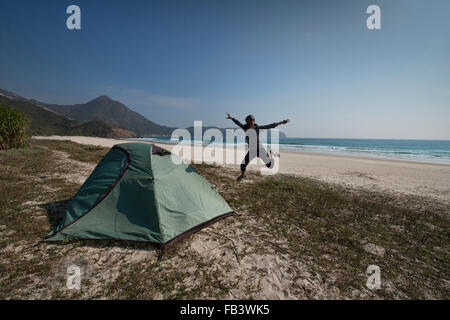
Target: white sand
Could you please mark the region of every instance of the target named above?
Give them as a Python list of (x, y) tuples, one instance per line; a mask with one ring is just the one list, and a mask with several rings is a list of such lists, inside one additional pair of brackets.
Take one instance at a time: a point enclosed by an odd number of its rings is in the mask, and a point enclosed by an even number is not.
[[(390, 160), (350, 156), (296, 152), (280, 152), (279, 172), (316, 178), (324, 181), (341, 184), (357, 188), (424, 196), (450, 203), (450, 165), (414, 162), (401, 160)], [(70, 136), (50, 136), (46, 137), (32, 137), (40, 139), (69, 140), (82, 144), (87, 144), (111, 147), (116, 144), (128, 142), (124, 140), (92, 137)], [(156, 144), (171, 151), (174, 145), (157, 143)], [(204, 161), (209, 161), (211, 157), (205, 157)], [(257, 169), (256, 164), (248, 168)], [(190, 160), (183, 157), (186, 161)]]
[[(240, 228), (241, 225), (254, 226), (260, 223), (244, 212), (240, 212), (241, 216), (233, 221), (227, 228), (223, 228), (223, 221), (202, 230), (194, 236), (182, 254), (197, 256), (210, 265), (205, 271), (212, 273), (222, 282), (234, 288), (223, 298), (228, 299), (247, 299), (250, 291), (254, 299), (335, 299), (350, 298), (341, 293), (334, 283), (335, 274), (326, 279), (321, 278), (319, 274), (313, 271), (317, 268), (313, 262), (296, 258), (273, 249), (257, 237), (249, 237), (247, 228)], [(444, 165), (317, 154), (281, 152), (280, 172), (317, 178), (322, 180), (360, 188), (377, 189), (416, 195), (427, 196), (450, 203), (450, 165)], [(92, 297), (105, 284), (111, 283), (118, 277), (125, 264), (143, 262), (152, 263), (156, 261), (158, 253), (154, 250), (129, 249), (117, 247), (108, 247), (98, 241), (98, 246), (92, 247), (71, 249), (64, 263), (64, 267), (82, 256), (86, 263), (87, 273), (91, 275), (93, 285), (83, 291), (87, 298)], [(179, 285), (184, 285), (188, 288), (198, 285), (199, 278), (198, 269), (182, 256), (178, 255), (161, 262), (165, 269), (183, 269), (186, 275)], [(53, 136), (49, 137), (34, 137), (42, 139), (69, 140), (79, 143), (109, 147), (126, 141), (113, 139), (86, 137), (68, 137)], [(68, 159), (60, 151), (55, 154), (60, 161), (70, 161), (70, 165), (80, 178), (80, 184), (89, 174), (90, 167), (83, 163)], [(376, 256), (382, 257), (385, 253), (386, 249), (374, 243), (364, 243), (362, 249)], [(352, 290), (352, 298), (365, 298), (372, 297), (372, 293), (367, 290)], [(257, 246), (265, 246), (268, 252), (261, 254), (253, 251)], [(300, 277), (294, 279), (291, 270), (300, 270)], [(157, 144), (167, 149), (172, 149), (173, 145)], [(299, 289), (295, 292), (290, 289), (294, 282)], [(197, 298), (211, 298), (205, 292)], [(299, 237), (308, 237), (307, 233), (298, 232)], [(231, 239), (236, 248), (235, 252), (232, 245), (225, 239)], [(54, 269), (53, 274), (60, 274), (64, 271)], [(156, 295), (153, 299), (160, 299), (165, 297)], [(284, 248), (283, 241), (276, 244)], [(71, 176), (64, 177), (73, 180)]]

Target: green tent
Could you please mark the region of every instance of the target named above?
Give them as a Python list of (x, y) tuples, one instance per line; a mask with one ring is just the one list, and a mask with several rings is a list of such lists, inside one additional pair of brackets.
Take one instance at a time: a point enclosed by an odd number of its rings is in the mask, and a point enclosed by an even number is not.
[[(232, 209), (216, 190), (194, 168), (166, 150), (151, 144), (141, 143), (126, 143), (116, 145), (106, 154), (67, 206), (64, 218), (56, 228), (47, 236), (46, 241), (53, 241), (79, 239), (117, 239), (143, 241), (166, 245), (194, 232), (232, 214)], [(179, 160), (180, 164), (175, 164), (172, 160), (172, 156)]]

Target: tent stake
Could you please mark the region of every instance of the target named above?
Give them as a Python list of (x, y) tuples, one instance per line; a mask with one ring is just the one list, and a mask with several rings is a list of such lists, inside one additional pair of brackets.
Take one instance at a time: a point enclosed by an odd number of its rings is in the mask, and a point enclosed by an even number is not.
[(165, 246), (163, 243), (160, 248), (160, 252), (158, 257), (158, 261), (161, 261), (163, 257), (165, 250)]

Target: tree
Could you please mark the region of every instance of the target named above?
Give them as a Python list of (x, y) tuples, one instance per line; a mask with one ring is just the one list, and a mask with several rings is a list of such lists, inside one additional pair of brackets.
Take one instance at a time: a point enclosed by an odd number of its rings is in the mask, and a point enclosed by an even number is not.
[(24, 113), (16, 109), (10, 107), (5, 104), (0, 103), (0, 150), (4, 149), (15, 148), (22, 148), (26, 147), (30, 145), (30, 135), (26, 131), (29, 122)]

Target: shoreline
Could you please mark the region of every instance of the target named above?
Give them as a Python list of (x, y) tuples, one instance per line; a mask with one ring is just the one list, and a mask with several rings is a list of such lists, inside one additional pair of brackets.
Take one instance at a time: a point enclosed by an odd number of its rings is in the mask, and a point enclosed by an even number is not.
[[(311, 145), (295, 145), (280, 143), (278, 146), (278, 152), (315, 154), (324, 155), (361, 158), (366, 159), (375, 159), (399, 161), (430, 164), (437, 164), (450, 166), (450, 159), (437, 156), (432, 157), (430, 156), (417, 156), (413, 154), (405, 156), (386, 154), (368, 151), (367, 152), (353, 151), (345, 150), (345, 147), (337, 147), (337, 149), (329, 149), (328, 147)], [(179, 144), (176, 141), (152, 140), (152, 136), (147, 138), (121, 138), (118, 140), (130, 141), (168, 145), (174, 145)], [(237, 146), (233, 144), (223, 144), (220, 146), (231, 147)], [(238, 144), (237, 148), (242, 148), (242, 144)], [(421, 140), (415, 140), (411, 139), (411, 141), (423, 141)], [(337, 139), (341, 141), (346, 139)], [(439, 141), (448, 141), (446, 140), (437, 140)], [(205, 146), (209, 144), (202, 144)], [(432, 141), (437, 141), (435, 140), (429, 140)]]
[(335, 152), (329, 151), (331, 152), (322, 151), (324, 152), (318, 151), (316, 152), (295, 150), (291, 151), (286, 149), (281, 152), (294, 153), (303, 153), (313, 155), (324, 155), (329, 156), (344, 157), (362, 159), (370, 159), (392, 161), (396, 161), (410, 163), (435, 165), (450, 166), (450, 163), (444, 162), (434, 161), (427, 159), (420, 160), (416, 159), (415, 160), (411, 159), (390, 157), (386, 156), (372, 154), (356, 153), (353, 154), (349, 152), (348, 153), (342, 152)]
[[(410, 195), (429, 197), (444, 203), (450, 203), (450, 165), (439, 163), (422, 162), (399, 159), (390, 159), (343, 155), (303, 152), (292, 152), (280, 151), (279, 166), (279, 173), (297, 175), (316, 179), (331, 183), (335, 183), (353, 188)], [(129, 139), (119, 139), (76, 136), (33, 136), (37, 139), (68, 140), (82, 144), (98, 145), (109, 148), (118, 143), (125, 143)], [(144, 143), (152, 143), (170, 150), (176, 145), (149, 141), (140, 141)], [(253, 160), (249, 166), (249, 170), (259, 169)], [(238, 170), (238, 164), (221, 164)], [(202, 159), (207, 163), (212, 160), (206, 157)], [(241, 163), (239, 158), (236, 163)]]
[[(393, 162), (397, 162), (409, 164), (428, 165), (448, 167), (450, 168), (450, 163), (416, 160), (381, 156), (369, 154), (357, 154), (333, 152), (319, 151), (315, 152), (311, 151), (293, 150), (284, 150), (280, 148), (280, 154), (301, 154), (313, 156), (322, 156), (338, 158), (344, 158), (366, 160), (371, 160)], [(101, 146), (108, 147), (118, 143), (134, 142), (156, 144), (154, 145), (164, 146), (169, 150), (177, 144), (173, 143), (166, 143), (157, 141), (145, 140), (130, 138), (106, 138), (100, 137), (78, 136), (31, 136), (35, 139), (41, 139), (68, 140), (83, 144), (91, 144), (77, 141), (86, 140), (92, 141), (93, 144), (97, 143)], [(225, 148), (232, 148), (229, 146), (225, 146)]]

